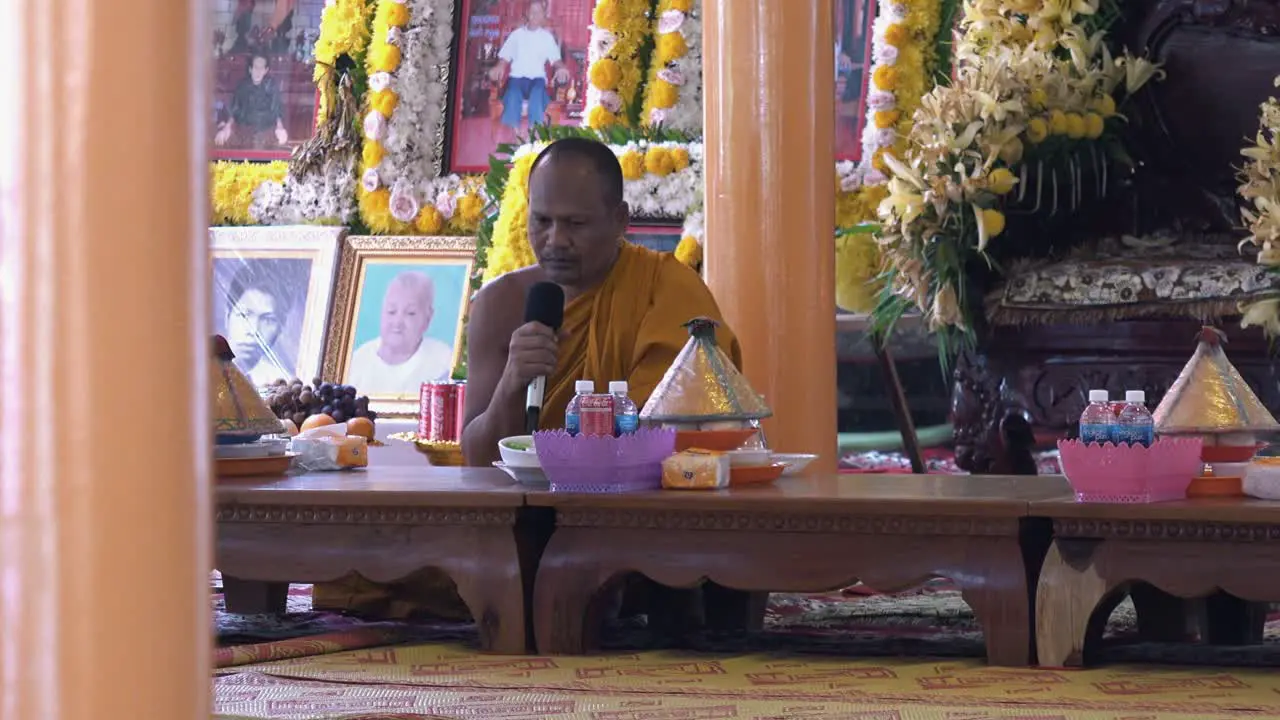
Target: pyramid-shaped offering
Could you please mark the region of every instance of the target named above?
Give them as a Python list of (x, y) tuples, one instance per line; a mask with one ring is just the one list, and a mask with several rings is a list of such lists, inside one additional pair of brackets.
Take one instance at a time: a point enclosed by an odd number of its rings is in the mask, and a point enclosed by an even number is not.
[(1251, 433), (1280, 431), (1280, 426), (1228, 359), (1223, 349), (1224, 337), (1220, 331), (1206, 327), (1201, 332), (1196, 350), (1153, 414), (1157, 433)]
[(647, 401), (640, 413), (640, 419), (658, 423), (696, 423), (757, 420), (771, 416), (772, 411), (752, 388), (727, 355), (717, 346), (715, 336), (716, 322), (706, 318), (697, 318), (686, 323), (690, 338)]
[(218, 444), (254, 442), (263, 435), (283, 432), (285, 427), (267, 406), (254, 386), (233, 363), (234, 355), (223, 337), (215, 336), (213, 342), (213, 357), (211, 365), (211, 383), (214, 394), (213, 411), (213, 425)]

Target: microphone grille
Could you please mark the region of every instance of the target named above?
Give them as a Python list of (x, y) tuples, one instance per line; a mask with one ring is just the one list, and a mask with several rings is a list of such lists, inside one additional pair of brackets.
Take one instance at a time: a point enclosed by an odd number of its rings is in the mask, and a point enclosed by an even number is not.
[(527, 293), (524, 322), (538, 322), (553, 329), (559, 329), (563, 322), (564, 306), (565, 299), (563, 289), (557, 284), (550, 282), (537, 282), (530, 287)]

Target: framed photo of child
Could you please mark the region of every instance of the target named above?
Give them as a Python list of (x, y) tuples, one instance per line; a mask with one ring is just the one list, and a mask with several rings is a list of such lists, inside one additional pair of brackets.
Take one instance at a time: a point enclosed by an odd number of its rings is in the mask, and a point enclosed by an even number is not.
[(347, 238), (339, 270), (325, 353), (323, 378), (352, 386), (371, 399), (371, 407), (381, 415), (406, 417), (418, 414), (419, 394), (422, 383), (449, 380), (460, 358), (466, 314), (471, 291), (470, 280), (474, 262), (475, 245), (473, 238), (429, 237), (355, 236)]

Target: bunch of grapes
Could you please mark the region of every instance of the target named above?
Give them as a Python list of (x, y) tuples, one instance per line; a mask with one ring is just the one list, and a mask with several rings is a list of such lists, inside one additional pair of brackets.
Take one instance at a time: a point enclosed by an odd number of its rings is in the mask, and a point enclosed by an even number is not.
[(357, 389), (351, 386), (323, 382), (316, 377), (311, 385), (304, 385), (300, 379), (289, 381), (282, 379), (276, 381), (269, 389), (267, 397), (268, 406), (278, 418), (291, 420), (300, 427), (308, 417), (318, 414), (327, 414), (338, 424), (360, 417), (376, 420), (376, 413), (369, 409), (369, 397), (357, 395)]

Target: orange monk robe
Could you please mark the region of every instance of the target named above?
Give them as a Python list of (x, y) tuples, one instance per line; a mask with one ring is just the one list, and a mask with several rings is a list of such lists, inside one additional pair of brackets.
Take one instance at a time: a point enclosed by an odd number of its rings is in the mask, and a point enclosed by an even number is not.
[(565, 308), (559, 361), (554, 375), (549, 379), (540, 422), (543, 429), (563, 428), (566, 406), (574, 394), (574, 382), (584, 379), (595, 381), (597, 392), (605, 392), (608, 381), (627, 380), (629, 397), (641, 408), (691, 336), (683, 325), (694, 318), (705, 317), (718, 321), (717, 342), (740, 370), (742, 365), (740, 345), (724, 320), (712, 295), (696, 272), (670, 255), (624, 242), (618, 259), (606, 280), (595, 289), (570, 301)]

